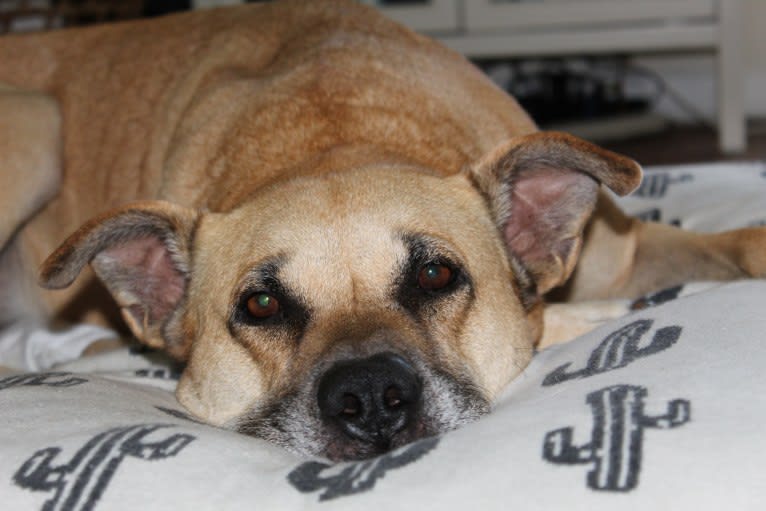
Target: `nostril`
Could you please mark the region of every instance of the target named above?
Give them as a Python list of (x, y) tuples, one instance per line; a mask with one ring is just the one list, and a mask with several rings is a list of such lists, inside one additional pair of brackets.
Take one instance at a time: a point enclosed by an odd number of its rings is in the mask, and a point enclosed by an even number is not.
[(356, 416), (360, 413), (361, 409), (361, 403), (359, 399), (356, 395), (348, 393), (344, 393), (342, 397), (342, 407), (341, 414), (346, 416), (350, 418)]
[(386, 407), (390, 409), (396, 409), (402, 405), (402, 394), (400, 389), (396, 386), (389, 386), (384, 393), (384, 402)]
[(366, 358), (337, 362), (324, 373), (317, 383), (317, 402), (322, 419), (333, 428), (338, 428), (340, 432), (348, 438), (376, 445), (386, 449), (400, 432), (416, 424), (422, 402), (422, 384), (416, 371), (408, 362), (398, 355), (383, 353)]

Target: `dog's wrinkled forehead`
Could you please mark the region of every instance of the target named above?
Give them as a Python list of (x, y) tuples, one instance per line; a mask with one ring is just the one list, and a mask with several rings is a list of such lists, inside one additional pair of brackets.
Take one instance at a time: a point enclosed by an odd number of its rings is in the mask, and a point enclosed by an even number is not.
[[(468, 193), (449, 179), (388, 169), (295, 180), (266, 190), (238, 209), (223, 215), (214, 215), (202, 236), (209, 238), (201, 245), (216, 248), (207, 254), (217, 265), (224, 261), (233, 268), (223, 270), (229, 277), (246, 285), (268, 273), (316, 309), (337, 309), (347, 303), (352, 295), (357, 305), (380, 299), (416, 251), (420, 257), (429, 253), (434, 257), (455, 259), (462, 265), (471, 265), (471, 252), (479, 252), (485, 243), (485, 254), (498, 251), (496, 240), (485, 233), (496, 232), (484, 207), (478, 204), (479, 198)], [(201, 262), (204, 266), (206, 254), (200, 254)], [(471, 241), (471, 247), (465, 247), (466, 239)]]

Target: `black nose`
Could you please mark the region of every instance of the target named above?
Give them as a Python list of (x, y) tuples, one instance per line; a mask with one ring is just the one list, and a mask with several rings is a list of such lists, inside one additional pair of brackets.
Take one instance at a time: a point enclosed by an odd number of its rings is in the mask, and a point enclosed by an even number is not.
[(360, 440), (384, 449), (390, 448), (393, 436), (413, 423), (419, 411), (422, 385), (414, 368), (401, 356), (391, 353), (381, 353), (365, 359), (338, 362), (323, 375), (318, 385), (318, 405), (324, 420), (337, 424), (344, 434), (353, 439)]

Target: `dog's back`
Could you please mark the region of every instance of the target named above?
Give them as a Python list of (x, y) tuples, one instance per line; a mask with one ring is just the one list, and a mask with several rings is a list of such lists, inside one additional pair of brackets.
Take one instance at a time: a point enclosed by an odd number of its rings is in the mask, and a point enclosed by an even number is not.
[[(160, 19), (61, 31), (42, 35), (15, 36), (0, 40), (0, 80), (22, 89), (42, 90), (56, 96), (64, 113), (66, 189), (78, 189), (86, 180), (90, 197), (79, 197), (65, 208), (83, 211), (76, 224), (106, 208), (127, 200), (162, 196), (179, 202), (212, 207), (232, 207), (231, 199), (222, 200), (219, 188), (242, 188), (244, 178), (254, 188), (332, 147), (368, 144), (379, 151), (432, 168), (455, 172), (511, 136), (531, 132), (535, 127), (521, 109), (460, 56), (385, 19), (371, 8), (345, 0), (328, 2), (290, 1), (190, 13)], [(200, 191), (200, 177), (213, 173), (217, 189)], [(259, 172), (242, 175), (238, 159), (244, 159)]]
[[(227, 211), (265, 184), (299, 173), (337, 171), (382, 161), (411, 164), (454, 174), (511, 136), (534, 131), (534, 125), (517, 104), (457, 54), (390, 21), (371, 8), (349, 0), (317, 2), (289, 1), (194, 12), (152, 20), (0, 38), (0, 81), (23, 90), (41, 91), (56, 98), (62, 113), (63, 146), (61, 191), (27, 225), (21, 235), (22, 257), (32, 270), (74, 229), (101, 211), (132, 200), (160, 198), (188, 206)], [(50, 307), (63, 308), (70, 298), (60, 293)]]

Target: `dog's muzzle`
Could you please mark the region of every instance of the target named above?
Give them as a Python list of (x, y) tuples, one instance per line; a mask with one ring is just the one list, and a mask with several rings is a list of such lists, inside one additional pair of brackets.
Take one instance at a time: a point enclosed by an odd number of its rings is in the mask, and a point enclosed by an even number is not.
[(414, 353), (401, 354), (387, 350), (361, 354), (345, 353), (322, 364), (305, 379), (297, 379), (295, 387), (249, 410), (226, 426), (239, 432), (268, 440), (299, 454), (324, 457), (334, 461), (341, 461), (371, 458), (419, 439), (450, 431), (489, 412), (491, 405), (470, 380), (430, 366)]
[(320, 378), (317, 394), (318, 406), (322, 419), (327, 425), (335, 427), (350, 440), (359, 441), (384, 451), (390, 449), (396, 435), (412, 428), (417, 422), (422, 410), (422, 383), (414, 367), (402, 357), (393, 353), (380, 353), (368, 358), (337, 362)]

